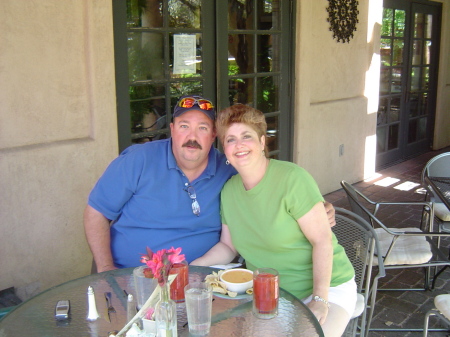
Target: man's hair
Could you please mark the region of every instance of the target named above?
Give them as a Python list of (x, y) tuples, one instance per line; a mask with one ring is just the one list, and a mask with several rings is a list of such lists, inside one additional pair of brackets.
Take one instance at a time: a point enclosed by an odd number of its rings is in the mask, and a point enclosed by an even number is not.
[(240, 123), (245, 124), (251, 127), (257, 134), (259, 139), (262, 135), (266, 136), (267, 130), (267, 124), (263, 113), (260, 111), (250, 106), (238, 103), (222, 110), (218, 114), (216, 122), (216, 126), (219, 138), (223, 145), (224, 136), (227, 130), (232, 124), (236, 123)]

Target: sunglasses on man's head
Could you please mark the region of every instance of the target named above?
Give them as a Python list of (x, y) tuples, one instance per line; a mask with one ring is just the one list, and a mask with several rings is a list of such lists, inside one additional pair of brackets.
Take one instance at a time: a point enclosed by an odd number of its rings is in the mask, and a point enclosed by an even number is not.
[(211, 101), (204, 99), (197, 99), (193, 97), (187, 97), (182, 99), (178, 102), (179, 107), (185, 108), (189, 108), (193, 107), (196, 103), (198, 105), (200, 109), (205, 110), (213, 110), (214, 106)]

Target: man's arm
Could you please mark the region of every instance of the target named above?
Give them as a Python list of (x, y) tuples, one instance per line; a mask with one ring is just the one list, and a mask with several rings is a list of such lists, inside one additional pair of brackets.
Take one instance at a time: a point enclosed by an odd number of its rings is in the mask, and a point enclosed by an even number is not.
[(85, 234), (97, 267), (97, 272), (101, 272), (110, 270), (117, 269), (114, 265), (110, 245), (110, 221), (102, 214), (87, 204), (84, 213), (84, 222)]

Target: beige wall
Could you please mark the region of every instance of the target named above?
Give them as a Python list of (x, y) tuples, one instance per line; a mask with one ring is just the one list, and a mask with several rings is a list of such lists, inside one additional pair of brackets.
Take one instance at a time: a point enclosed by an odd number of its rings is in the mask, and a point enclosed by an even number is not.
[[(376, 114), (378, 107), (379, 77), (379, 54), (380, 24), (382, 17), (382, 0), (359, 1), (359, 22), (350, 43), (342, 43), (333, 38), (327, 20), (326, 3), (310, 0), (297, 1), (297, 22), (295, 110), (294, 161), (308, 170), (318, 182), (321, 191), (325, 194), (339, 189), (341, 179), (354, 183), (370, 176), (375, 172), (376, 130)], [(434, 146), (437, 149), (450, 145), (450, 60), (449, 56), (450, 41), (449, 0), (443, 1), (444, 21), (442, 28), (441, 58)], [(344, 145), (344, 156), (339, 156), (339, 145)]]
[(443, 3), (441, 35), (440, 58), (438, 85), (438, 93), (435, 125), (434, 140), (433, 148), (436, 150), (450, 145), (450, 0), (445, 0), (443, 1), (438, 1)]
[(89, 273), (92, 257), (84, 237), (82, 214), (88, 193), (105, 167), (118, 153), (115, 97), (111, 1), (107, 0), (2, 0), (0, 14), (0, 121), (0, 289), (15, 286), (20, 297), (24, 299), (54, 285)]

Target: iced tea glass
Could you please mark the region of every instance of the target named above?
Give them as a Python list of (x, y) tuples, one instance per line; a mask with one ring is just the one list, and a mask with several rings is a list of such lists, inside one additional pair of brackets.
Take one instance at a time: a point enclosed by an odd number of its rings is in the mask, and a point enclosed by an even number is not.
[(279, 287), (279, 275), (276, 269), (269, 268), (257, 268), (253, 274), (253, 313), (257, 318), (268, 319), (276, 317), (278, 313)]
[(170, 274), (178, 274), (176, 278), (173, 281), (170, 286), (170, 296), (172, 300), (178, 303), (185, 301), (185, 297), (184, 290), (185, 286), (189, 283), (188, 272), (188, 265), (186, 261), (179, 263), (175, 263), (170, 270)]

